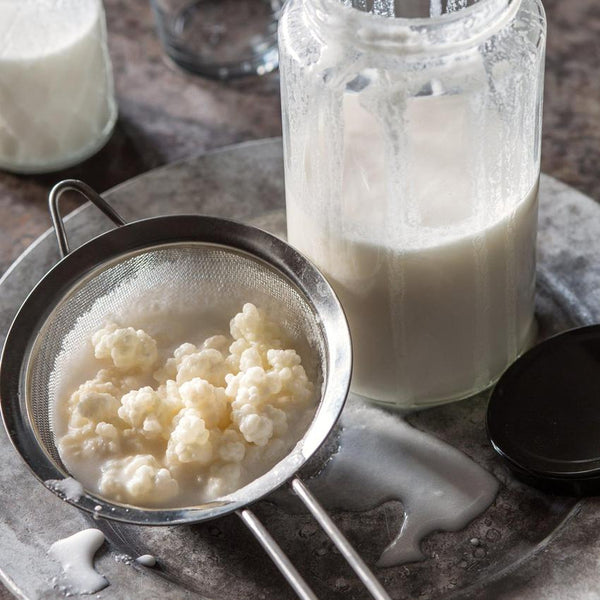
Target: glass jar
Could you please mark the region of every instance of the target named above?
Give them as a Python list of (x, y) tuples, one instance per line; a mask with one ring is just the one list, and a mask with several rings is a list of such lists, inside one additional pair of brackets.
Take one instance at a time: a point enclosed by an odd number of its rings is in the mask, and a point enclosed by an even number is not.
[(0, 169), (18, 173), (45, 173), (63, 169), (81, 162), (100, 150), (111, 136), (117, 117), (117, 107), (114, 95), (113, 74), (107, 47), (105, 15), (102, 0), (0, 0), (0, 146)]
[(158, 34), (166, 54), (176, 65), (190, 72), (206, 77), (224, 80), (247, 75), (264, 75), (276, 69), (278, 65), (277, 36), (277, 20), (284, 0), (187, 0), (151, 0)]
[(417, 0), (289, 0), (280, 23), (279, 34), (288, 239), (323, 270), (340, 297), (350, 323), (354, 354), (353, 391), (374, 400), (406, 407), (427, 406), (468, 397), (490, 386), (534, 337), (535, 254), (546, 19), (540, 0), (457, 0), (421, 2)]

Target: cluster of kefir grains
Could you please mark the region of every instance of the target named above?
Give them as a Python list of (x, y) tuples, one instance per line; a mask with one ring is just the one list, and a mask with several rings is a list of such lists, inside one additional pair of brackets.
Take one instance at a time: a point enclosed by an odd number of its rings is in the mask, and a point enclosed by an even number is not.
[(313, 384), (308, 379), (297, 351), (284, 347), (281, 329), (252, 304), (245, 304), (241, 312), (230, 321), (230, 336), (219, 335), (208, 338), (199, 346), (188, 343), (179, 346), (165, 364), (159, 365), (159, 349), (155, 340), (142, 330), (109, 324), (92, 336), (94, 354), (103, 367), (94, 378), (81, 384), (59, 411), (68, 422), (67, 432), (58, 439), (58, 448), (62, 459), (71, 472), (86, 488), (117, 501), (146, 506), (180, 506), (197, 504), (231, 493), (267, 471), (287, 454), (303, 434), (313, 415), (316, 403)]

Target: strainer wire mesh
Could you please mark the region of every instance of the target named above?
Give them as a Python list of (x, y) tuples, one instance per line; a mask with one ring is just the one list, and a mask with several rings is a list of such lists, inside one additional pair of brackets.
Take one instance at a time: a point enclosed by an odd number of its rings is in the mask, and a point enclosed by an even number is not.
[[(45, 321), (32, 347), (28, 362), (26, 389), (27, 408), (40, 443), (55, 463), (64, 469), (56, 447), (56, 406), (84, 380), (81, 376), (91, 361), (89, 340), (94, 332), (111, 319), (121, 325), (144, 329), (163, 337), (166, 330), (177, 329), (177, 320), (182, 321), (184, 330), (198, 329), (194, 339), (182, 339), (178, 341), (201, 341), (205, 336), (228, 332), (228, 319), (241, 310), (244, 302), (252, 302), (276, 319), (290, 345), (298, 349), (309, 377), (319, 389), (327, 374), (327, 355), (323, 331), (313, 307), (293, 285), (276, 270), (257, 258), (233, 249), (204, 243), (178, 243), (158, 246), (124, 255), (99, 266), (80, 280), (60, 299)], [(212, 327), (206, 331), (201, 324), (211, 321)]]

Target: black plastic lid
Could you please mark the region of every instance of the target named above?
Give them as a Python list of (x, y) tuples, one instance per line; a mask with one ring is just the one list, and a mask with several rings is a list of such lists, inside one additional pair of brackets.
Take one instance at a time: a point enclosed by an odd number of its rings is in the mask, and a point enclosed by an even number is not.
[(563, 494), (600, 494), (600, 324), (571, 330), (548, 339), (525, 353), (502, 376), (492, 392), (487, 413), (487, 429), (489, 438), (494, 448), (518, 477), (525, 482), (545, 490)]

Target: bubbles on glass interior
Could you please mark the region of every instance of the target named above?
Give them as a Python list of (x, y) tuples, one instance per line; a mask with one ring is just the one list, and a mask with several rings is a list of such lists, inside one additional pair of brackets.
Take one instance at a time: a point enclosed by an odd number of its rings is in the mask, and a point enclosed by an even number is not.
[(478, 2), (480, 0), (341, 0), (344, 4), (365, 12), (387, 17), (410, 18), (423, 18), (439, 16), (444, 14), (453, 13), (468, 7)]

